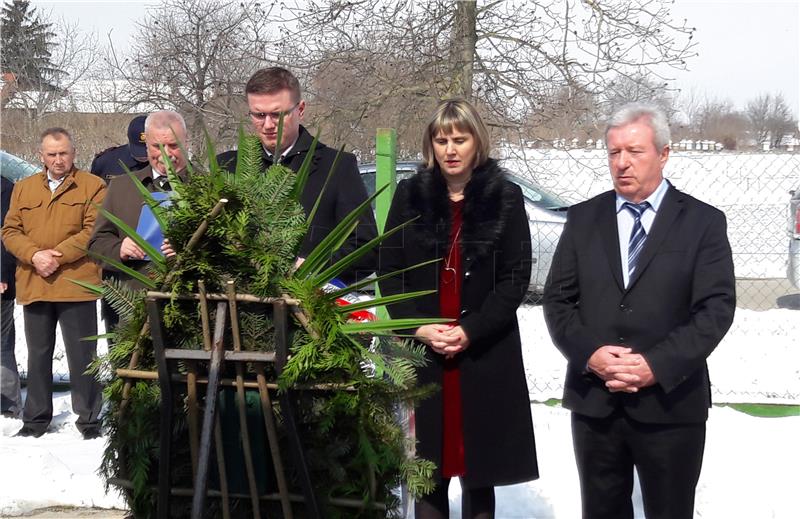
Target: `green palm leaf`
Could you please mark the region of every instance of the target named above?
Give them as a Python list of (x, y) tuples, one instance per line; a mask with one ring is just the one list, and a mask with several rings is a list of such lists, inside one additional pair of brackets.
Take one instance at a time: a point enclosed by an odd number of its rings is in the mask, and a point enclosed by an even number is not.
[(364, 287), (383, 280), (414, 269), (433, 263), (440, 262), (442, 258), (436, 258), (436, 259), (425, 261), (412, 266), (375, 277), (367, 278), (337, 290), (327, 293), (325, 297), (332, 301), (339, 297), (358, 290)]
[(305, 187), (311, 169), (311, 165), (318, 142), (320, 132), (318, 130), (313, 140), (301, 166), (297, 172), (295, 184), (291, 194), (292, 198), (299, 201)]
[(316, 275), (312, 282), (316, 285), (321, 285), (335, 277), (348, 268), (362, 257), (373, 249), (381, 242), (412, 222), (414, 220), (409, 220), (382, 234), (371, 240), (342, 258), (332, 265), (320, 273)]
[(96, 253), (92, 251), (87, 251), (87, 255), (111, 266), (133, 278), (142, 283), (147, 288), (153, 290), (157, 288), (156, 282), (145, 275), (126, 265), (120, 261), (110, 258), (101, 254)]
[(342, 219), (318, 245), (311, 251), (302, 264), (295, 273), (295, 277), (301, 278), (305, 278), (315, 274), (324, 267), (334, 251), (338, 250), (357, 226), (359, 217), (361, 213), (369, 208), (371, 211), (371, 202), (387, 187), (385, 186), (377, 191)]
[(363, 301), (342, 306), (337, 306), (335, 310), (339, 313), (348, 313), (364, 309), (392, 304), (406, 300), (431, 294), (437, 292), (437, 290), (424, 290), (422, 291), (410, 292), (401, 294), (397, 294), (389, 296), (381, 297), (367, 301)]
[(103, 215), (123, 232), (127, 236), (133, 240), (150, 258), (152, 262), (162, 269), (166, 267), (166, 261), (160, 251), (156, 249), (151, 245), (131, 227), (119, 218), (107, 210), (95, 204), (95, 205)]
[(354, 323), (346, 323), (341, 326), (341, 332), (348, 334), (355, 334), (372, 333), (385, 331), (400, 330), (419, 327), (428, 324), (441, 324), (454, 322), (454, 319), (438, 318), (404, 318), (400, 319), (393, 319), (377, 321)]
[(126, 173), (129, 177), (141, 195), (144, 201), (150, 208), (160, 228), (165, 230), (166, 226), (164, 216), (164, 209), (160, 201), (155, 199), (150, 192), (133, 172), (132, 172), (126, 167)]

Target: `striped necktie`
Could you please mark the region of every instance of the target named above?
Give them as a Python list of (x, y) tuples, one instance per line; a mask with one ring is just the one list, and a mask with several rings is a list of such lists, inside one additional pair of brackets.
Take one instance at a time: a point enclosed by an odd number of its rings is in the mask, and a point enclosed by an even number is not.
[(634, 223), (629, 240), (628, 249), (628, 270), (629, 276), (632, 276), (637, 266), (638, 259), (644, 245), (647, 235), (641, 223), (641, 215), (650, 207), (650, 203), (646, 201), (637, 205), (626, 201), (623, 205), (624, 208), (630, 211), (634, 219)]

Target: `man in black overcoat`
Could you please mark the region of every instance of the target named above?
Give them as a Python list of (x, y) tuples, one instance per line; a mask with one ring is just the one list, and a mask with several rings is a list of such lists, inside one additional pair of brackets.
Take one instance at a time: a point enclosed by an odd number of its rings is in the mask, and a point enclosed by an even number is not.
[(723, 212), (677, 190), (661, 176), (669, 155), (669, 127), (663, 112), (646, 104), (627, 104), (611, 117), (606, 133), (609, 163), (614, 189), (570, 208), (545, 288), (544, 313), (553, 341), (568, 360), (563, 405), (572, 411), (573, 441), (580, 480), (584, 518), (632, 519), (633, 467), (638, 473), (647, 518), (692, 519), (695, 489), (700, 475), (711, 396), (706, 360), (732, 324), (735, 305), (735, 284), (732, 257), (726, 233), (726, 220)]
[(128, 144), (108, 148), (96, 154), (90, 167), (90, 172), (102, 178), (109, 184), (114, 177), (125, 174), (125, 167), (132, 171), (137, 171), (148, 165), (144, 126), (146, 115), (139, 115), (130, 121), (127, 132)]
[[(246, 84), (245, 91), (249, 110), (248, 114), (254, 131), (260, 139), (263, 147), (263, 164), (265, 168), (272, 163), (274, 154), (278, 153), (280, 162), (295, 171), (299, 170), (309, 151), (313, 138), (301, 124), (305, 115), (306, 103), (302, 98), (299, 82), (291, 72), (278, 66), (256, 71)], [(313, 157), (310, 173), (300, 201), (308, 216), (324, 187), (324, 192), (310, 229), (301, 245), (298, 262), (306, 257), (346, 215), (367, 199), (366, 189), (360, 177), (355, 156), (351, 153), (341, 152), (329, 182), (327, 178), (338, 152), (318, 141)], [(373, 213), (368, 210), (362, 214), (356, 229), (346, 242), (331, 258), (331, 263), (340, 259), (377, 236), (377, 230)], [(349, 282), (368, 276), (375, 270), (377, 254), (375, 250), (363, 257), (354, 267), (343, 274), (344, 281)], [(236, 171), (236, 150), (221, 153), (217, 158), (219, 164), (231, 172)], [(277, 142), (278, 121), (282, 114), (284, 123), (281, 143)]]

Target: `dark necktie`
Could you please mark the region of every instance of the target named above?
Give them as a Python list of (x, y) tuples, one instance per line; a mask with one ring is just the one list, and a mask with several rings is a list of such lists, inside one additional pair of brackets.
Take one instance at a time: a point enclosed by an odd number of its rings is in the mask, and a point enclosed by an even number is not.
[(154, 181), (159, 190), (164, 191), (170, 191), (170, 186), (167, 175), (160, 175), (155, 177)]
[(622, 206), (632, 213), (634, 220), (634, 224), (630, 235), (628, 247), (628, 270), (629, 276), (632, 276), (637, 266), (638, 259), (644, 245), (647, 235), (641, 223), (641, 217), (645, 210), (650, 207), (650, 203), (646, 202), (635, 204), (626, 201)]

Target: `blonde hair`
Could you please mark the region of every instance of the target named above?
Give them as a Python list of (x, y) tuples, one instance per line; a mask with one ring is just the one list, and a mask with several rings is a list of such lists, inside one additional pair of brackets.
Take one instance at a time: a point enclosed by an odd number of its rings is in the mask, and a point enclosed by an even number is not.
[(432, 116), (425, 130), (422, 143), (423, 161), (426, 168), (431, 169), (435, 166), (436, 162), (433, 146), (433, 138), (440, 133), (447, 134), (452, 133), (455, 129), (462, 132), (470, 133), (476, 142), (476, 154), (474, 167), (478, 167), (488, 160), (490, 149), (490, 136), (487, 128), (475, 107), (465, 100), (461, 99), (449, 99), (439, 103)]

